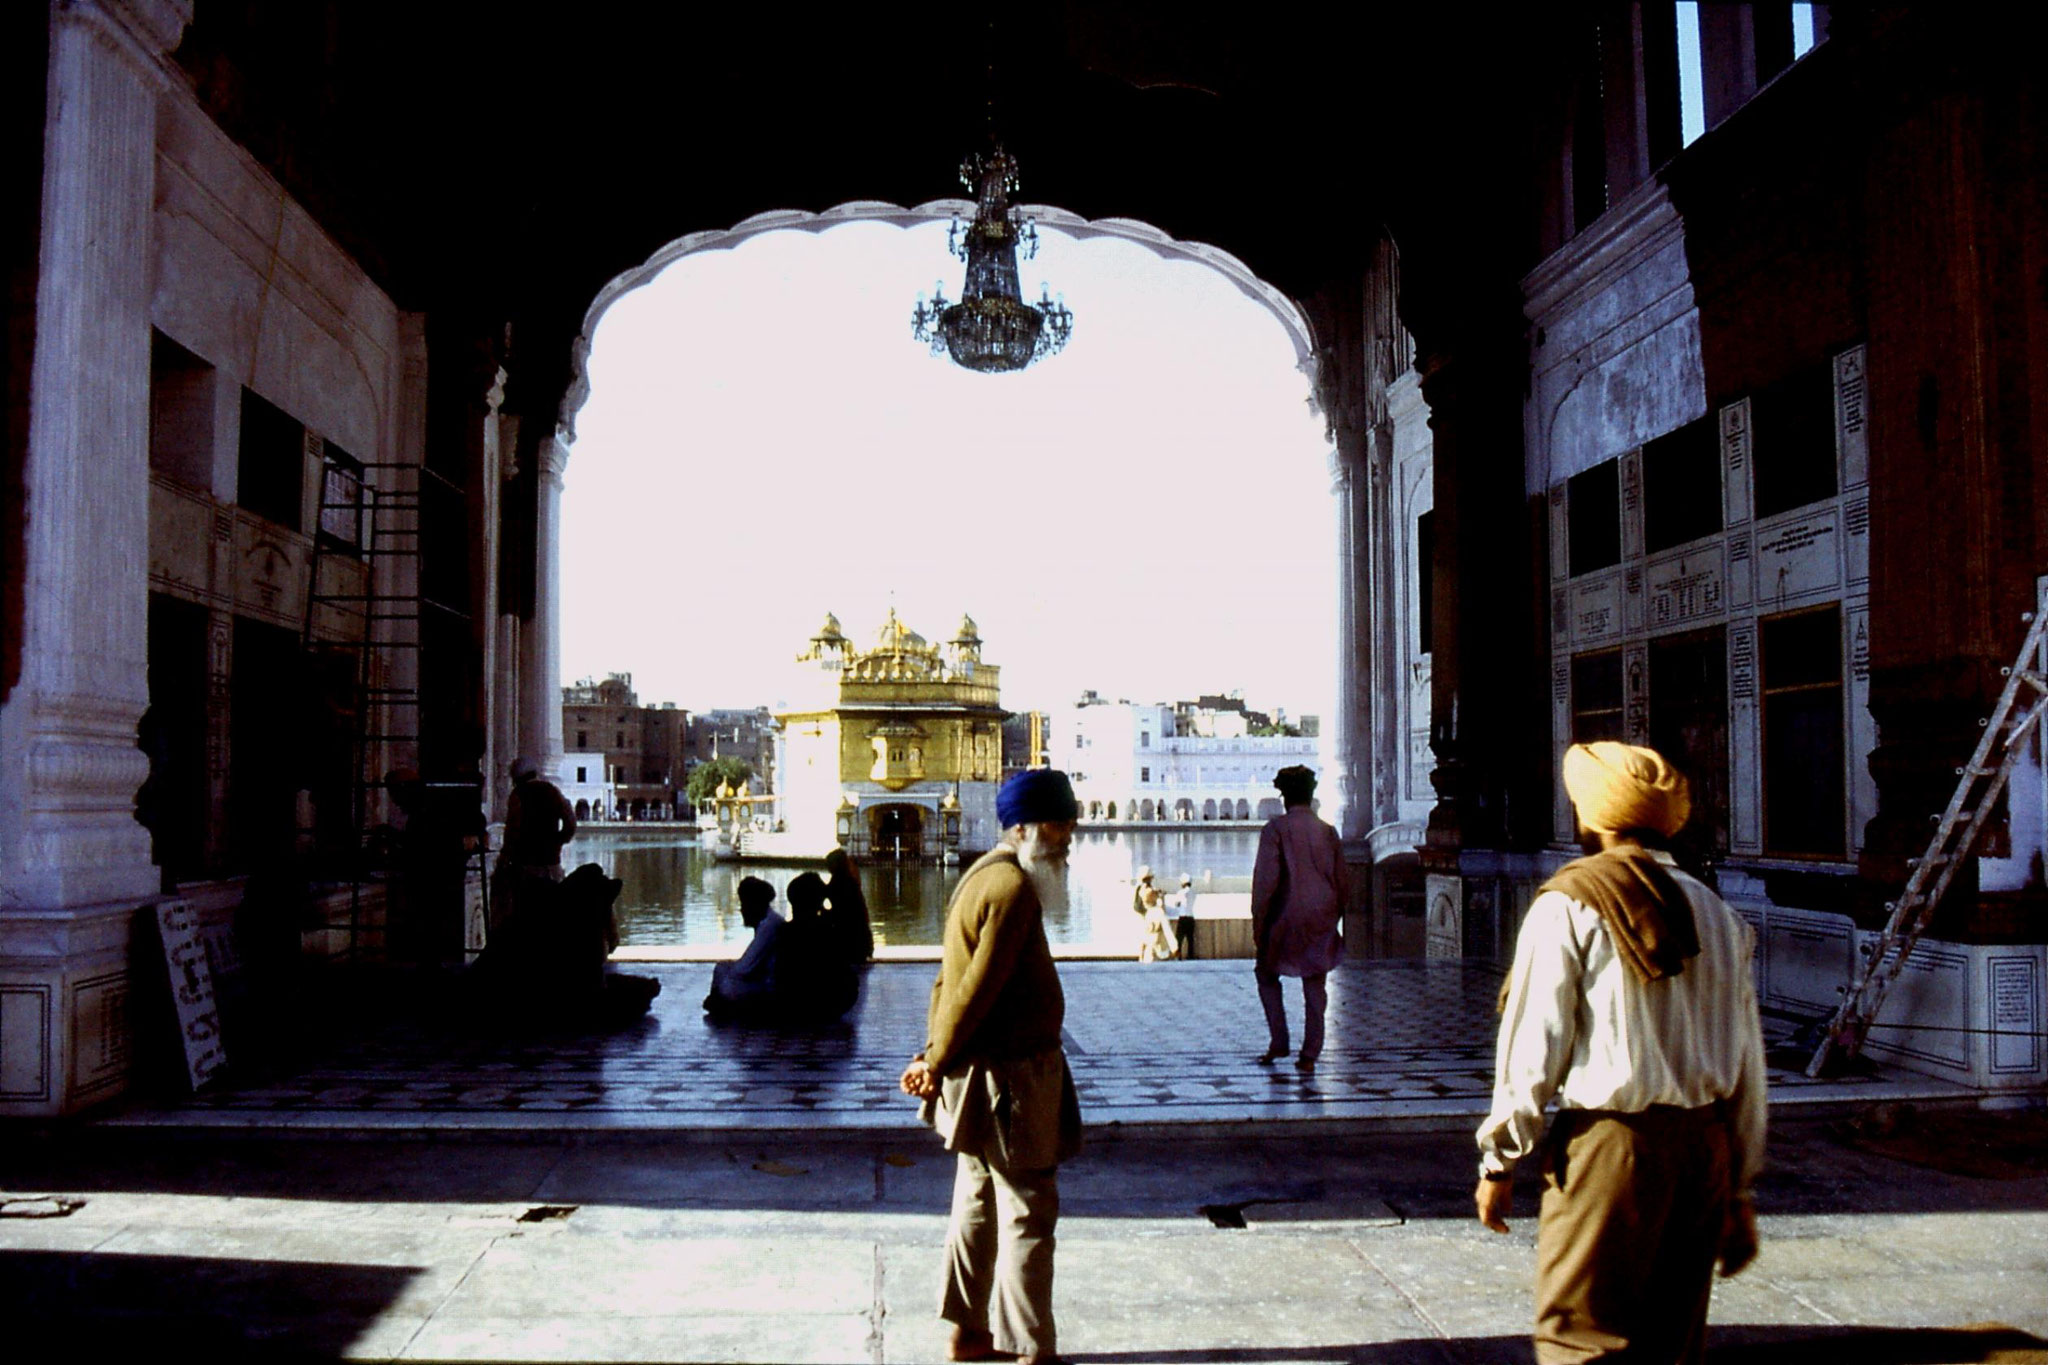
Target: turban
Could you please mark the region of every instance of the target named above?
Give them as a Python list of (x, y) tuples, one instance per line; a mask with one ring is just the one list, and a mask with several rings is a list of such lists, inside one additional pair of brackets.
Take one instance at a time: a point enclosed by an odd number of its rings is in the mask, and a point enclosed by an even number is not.
[(1014, 775), (1005, 782), (997, 794), (996, 802), (999, 825), (1005, 829), (1024, 824), (1052, 821), (1070, 821), (1079, 818), (1079, 807), (1067, 774), (1055, 769), (1028, 769)]
[(1303, 765), (1293, 765), (1277, 771), (1273, 780), (1274, 785), (1290, 803), (1299, 804), (1307, 802), (1312, 796), (1317, 784), (1317, 776), (1315, 771)]
[(1687, 779), (1653, 749), (1608, 741), (1574, 745), (1565, 752), (1562, 779), (1582, 824), (1588, 829), (1613, 833), (1639, 829), (1670, 837), (1683, 827), (1692, 809)]

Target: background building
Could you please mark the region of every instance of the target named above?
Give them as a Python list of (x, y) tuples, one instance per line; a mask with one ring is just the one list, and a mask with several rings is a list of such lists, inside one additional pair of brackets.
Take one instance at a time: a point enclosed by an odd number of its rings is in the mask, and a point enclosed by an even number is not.
[(1005, 780), (1014, 773), (1030, 768), (1053, 766), (1049, 745), (1049, 715), (1044, 711), (1030, 710), (1011, 714), (1002, 722), (1002, 773)]
[(973, 619), (963, 617), (955, 637), (943, 646), (932, 645), (898, 618), (892, 608), (871, 649), (852, 645), (831, 615), (797, 661), (802, 671), (789, 707), (777, 713), (780, 753), (775, 764), (781, 820), (795, 847), (817, 857), (839, 843), (858, 856), (915, 859), (986, 850), (999, 837), (994, 798), (1001, 777), (1003, 712), (999, 703), (1000, 669), (982, 660), (982, 643)]
[(1092, 821), (1253, 821), (1280, 813), (1282, 806), (1271, 780), (1280, 768), (1299, 764), (1321, 773), (1320, 740), (1299, 734), (1277, 733), (1283, 728), (1261, 713), (1248, 711), (1240, 698), (1210, 697), (1171, 704), (1112, 703), (1090, 691), (1057, 718), (1054, 758), (1073, 777), (1085, 819)]
[(618, 790), (610, 775), (611, 771), (604, 752), (568, 752), (563, 755), (557, 785), (571, 805), (579, 821), (614, 819), (618, 808)]
[(680, 818), (688, 804), (685, 790), (696, 730), (691, 713), (668, 702), (644, 707), (633, 690), (631, 673), (613, 673), (601, 682), (584, 679), (562, 689), (562, 730), (565, 744), (575, 753), (602, 755), (601, 774), (594, 778), (611, 788), (609, 803), (597, 818), (637, 820)]
[(716, 708), (696, 713), (690, 729), (688, 766), (719, 758), (738, 758), (748, 763), (754, 771), (748, 789), (761, 794), (773, 790), (776, 767), (776, 722), (770, 708), (763, 706), (749, 709)]

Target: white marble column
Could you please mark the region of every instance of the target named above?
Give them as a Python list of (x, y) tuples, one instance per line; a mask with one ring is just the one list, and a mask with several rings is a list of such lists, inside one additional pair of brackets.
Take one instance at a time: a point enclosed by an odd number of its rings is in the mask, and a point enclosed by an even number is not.
[(134, 729), (147, 700), (146, 667), (151, 224), (155, 157), (155, 65), (124, 6), (64, 3), (53, 9), (40, 257), (26, 478), (27, 535), (23, 675), (5, 710), (6, 810), (0, 905), (46, 907), (82, 905), (148, 895), (156, 890), (147, 834), (133, 819), (133, 796), (148, 771)]
[(482, 579), (483, 658), (485, 747), (483, 758), (486, 818), (492, 822), (502, 820), (509, 787), (506, 774), (516, 733), (516, 693), (506, 685), (504, 673), (517, 653), (509, 647), (508, 626), (517, 626), (500, 618), (498, 574), (504, 461), (502, 457), (500, 411), (507, 374), (501, 366), (494, 370), (481, 415), (477, 487), (481, 505), (478, 518), (480, 548), (477, 559)]
[(1337, 673), (1325, 788), (1326, 815), (1346, 840), (1360, 839), (1370, 830), (1369, 787), (1359, 770), (1359, 759), (1369, 742), (1369, 698), (1363, 687), (1358, 652), (1361, 618), (1371, 605), (1358, 594), (1359, 477), (1338, 443), (1328, 453), (1337, 526)]
[(520, 719), (521, 751), (537, 759), (545, 776), (558, 771), (563, 750), (561, 718), (560, 559), (561, 500), (570, 445), (559, 432), (540, 442), (535, 538), (537, 558), (533, 618), (523, 640)]
[(25, 482), (26, 535), (22, 675), (0, 709), (0, 1113), (60, 1113), (117, 1090), (126, 1077), (126, 951), (129, 920), (159, 887), (147, 833), (134, 819), (134, 797), (148, 770), (135, 729), (147, 701), (148, 457), (152, 238), (157, 98), (164, 76), (159, 59), (181, 36), (191, 8), (174, 0), (62, 0), (52, 7), (38, 279)]

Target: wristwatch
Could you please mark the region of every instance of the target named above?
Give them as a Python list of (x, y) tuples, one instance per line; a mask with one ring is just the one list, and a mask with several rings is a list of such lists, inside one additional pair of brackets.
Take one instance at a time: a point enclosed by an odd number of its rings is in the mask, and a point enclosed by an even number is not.
[(1502, 1170), (1500, 1171), (1482, 1171), (1481, 1179), (1487, 1182), (1496, 1183), (1504, 1183), (1513, 1181), (1514, 1175), (1513, 1170)]

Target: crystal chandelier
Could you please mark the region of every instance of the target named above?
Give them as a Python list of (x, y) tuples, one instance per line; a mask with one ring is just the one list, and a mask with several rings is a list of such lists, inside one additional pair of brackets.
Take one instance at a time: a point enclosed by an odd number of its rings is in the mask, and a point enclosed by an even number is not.
[(1035, 226), (1008, 202), (1018, 187), (1016, 160), (996, 143), (988, 153), (971, 155), (960, 167), (961, 182), (978, 198), (973, 220), (964, 225), (956, 218), (949, 232), (949, 250), (967, 264), (960, 302), (947, 300), (942, 284), (936, 285), (929, 305), (921, 295), (912, 316), (914, 338), (929, 344), (933, 355), (947, 354), (961, 367), (984, 373), (1014, 372), (1062, 349), (1071, 335), (1072, 313), (1043, 287), (1037, 304), (1022, 301), (1017, 266), (1020, 247), (1026, 260), (1035, 256), (1038, 242)]

